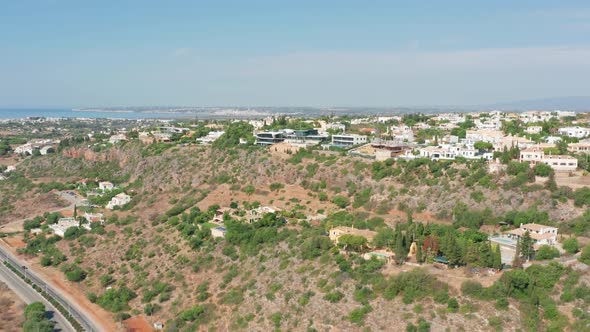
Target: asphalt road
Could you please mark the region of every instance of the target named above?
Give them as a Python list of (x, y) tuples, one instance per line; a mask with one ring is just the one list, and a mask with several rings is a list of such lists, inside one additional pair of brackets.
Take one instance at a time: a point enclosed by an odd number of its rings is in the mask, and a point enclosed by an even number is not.
[[(42, 289), (45, 289), (48, 294), (59, 303), (81, 324), (85, 331), (102, 331), (99, 327), (100, 325), (95, 322), (81, 309), (71, 302), (56, 289), (42, 279), (35, 273), (28, 268), (22, 269), (27, 265), (0, 246), (0, 264), (3, 265), (3, 269), (9, 273), (15, 278), (20, 278), (4, 265), (5, 260), (15, 267), (19, 268), (21, 273), (26, 272), (26, 277)], [(33, 291), (32, 287), (27, 284), (30, 290)], [(56, 314), (62, 314), (55, 310)]]
[(3, 264), (0, 264), (0, 281), (2, 281), (22, 299), (25, 303), (29, 304), (35, 302), (40, 302), (44, 304), (51, 318), (56, 324), (56, 331), (72, 332), (76, 332), (70, 324), (56, 308), (22, 279), (14, 274), (10, 269)]

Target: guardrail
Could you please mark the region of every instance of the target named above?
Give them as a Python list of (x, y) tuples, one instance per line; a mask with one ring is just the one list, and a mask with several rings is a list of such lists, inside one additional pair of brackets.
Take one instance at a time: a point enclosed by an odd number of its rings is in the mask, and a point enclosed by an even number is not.
[(53, 288), (32, 272), (27, 272), (28, 268), (14, 259), (1, 248), (0, 249), (0, 258), (4, 259), (4, 264), (16, 275), (30, 285), (36, 291), (49, 301), (70, 323), (75, 330), (80, 332), (85, 331), (92, 332), (98, 330), (86, 319), (85, 315), (80, 312), (74, 307), (64, 298), (53, 289)]

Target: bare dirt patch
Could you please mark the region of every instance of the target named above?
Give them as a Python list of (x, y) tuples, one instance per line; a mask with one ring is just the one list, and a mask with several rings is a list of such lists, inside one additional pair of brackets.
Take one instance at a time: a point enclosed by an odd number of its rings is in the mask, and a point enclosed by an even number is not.
[(126, 331), (131, 332), (152, 332), (153, 330), (149, 323), (147, 321), (145, 317), (141, 316), (135, 316), (123, 321), (123, 324)]
[(583, 187), (590, 187), (590, 175), (584, 175), (583, 173), (579, 172), (570, 173), (566, 172), (555, 172), (555, 179), (558, 186), (565, 186), (569, 187), (573, 189), (577, 189)]
[(9, 289), (7, 285), (0, 281), (0, 330), (7, 332), (15, 332), (20, 331), (24, 320), (23, 314), (25, 305), (11, 289)]
[(48, 211), (53, 211), (67, 206), (68, 204), (61, 200), (53, 193), (47, 193), (37, 194), (30, 192), (24, 197), (14, 202), (14, 209), (9, 213), (0, 216), (0, 224), (4, 224), (13, 221), (32, 217), (33, 216), (41, 215)]
[[(412, 214), (412, 218), (417, 221), (428, 223), (448, 224), (452, 224), (452, 221), (448, 220), (442, 220), (435, 217), (432, 213), (426, 212), (415, 212)], [(388, 212), (388, 216), (392, 217), (394, 221), (399, 222), (403, 222), (407, 221), (407, 213), (399, 210), (393, 209)]]
[(196, 205), (201, 209), (207, 209), (210, 205), (218, 204), (221, 206), (228, 206), (233, 201), (240, 203), (244, 201), (252, 202), (257, 201), (264, 205), (271, 205), (286, 210), (290, 209), (297, 203), (302, 205), (307, 208), (306, 212), (315, 213), (320, 209), (328, 211), (337, 210), (336, 206), (329, 202), (321, 202), (317, 198), (308, 195), (309, 191), (298, 185), (285, 185), (285, 187), (277, 192), (271, 192), (267, 190), (259, 189), (253, 194), (249, 195), (241, 191), (232, 191), (229, 185), (225, 184), (219, 186), (213, 190), (200, 202)]
[(13, 248), (18, 249), (26, 247), (26, 243), (23, 241), (21, 236), (20, 235), (16, 235), (18, 236), (15, 236), (3, 238), (3, 241), (8, 245)]
[[(480, 283), (485, 287), (489, 287), (502, 276), (502, 272), (489, 275), (484, 273), (476, 274), (473, 273), (466, 267), (453, 268), (447, 269), (430, 264), (424, 264), (420, 267), (425, 269), (430, 274), (435, 276), (440, 280), (448, 284), (453, 288), (457, 290), (461, 290), (461, 284), (466, 281), (476, 281)], [(384, 267), (383, 274), (387, 276), (391, 276), (396, 275), (402, 272), (408, 272), (416, 268), (416, 266), (412, 264), (397, 265), (392, 263), (389, 263)]]

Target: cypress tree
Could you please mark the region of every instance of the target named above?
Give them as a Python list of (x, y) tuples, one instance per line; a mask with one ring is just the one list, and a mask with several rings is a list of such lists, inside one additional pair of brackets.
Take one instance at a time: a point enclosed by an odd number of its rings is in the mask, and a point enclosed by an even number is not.
[(527, 261), (531, 259), (534, 253), (533, 244), (534, 240), (530, 237), (530, 233), (527, 231), (522, 237), (519, 242), (520, 246), (520, 251), (523, 258), (527, 260)]
[(417, 249), (416, 252), (416, 258), (418, 263), (423, 263), (424, 261), (424, 259), (422, 249), (422, 244), (417, 241), (416, 242)]
[(496, 245), (494, 249), (494, 251), (493, 268), (499, 270), (502, 268), (501, 251), (500, 246), (498, 245)]
[(514, 258), (512, 263), (512, 267), (515, 268), (522, 268), (522, 261), (520, 255), (520, 239), (517, 243)]
[(408, 253), (405, 247), (403, 234), (398, 230), (396, 238), (395, 248), (394, 253), (395, 251), (395, 257), (398, 264), (403, 264), (406, 258)]

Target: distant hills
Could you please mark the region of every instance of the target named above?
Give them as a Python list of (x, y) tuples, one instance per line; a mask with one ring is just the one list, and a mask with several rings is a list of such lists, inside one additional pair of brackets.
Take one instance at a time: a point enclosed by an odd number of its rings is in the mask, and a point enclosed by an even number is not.
[(525, 100), (492, 104), (488, 105), (481, 105), (476, 108), (483, 109), (514, 110), (558, 110), (581, 111), (590, 111), (590, 96), (574, 96), (570, 97), (560, 97), (536, 99)]

